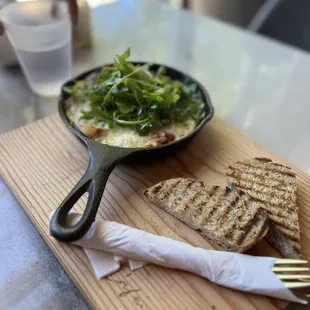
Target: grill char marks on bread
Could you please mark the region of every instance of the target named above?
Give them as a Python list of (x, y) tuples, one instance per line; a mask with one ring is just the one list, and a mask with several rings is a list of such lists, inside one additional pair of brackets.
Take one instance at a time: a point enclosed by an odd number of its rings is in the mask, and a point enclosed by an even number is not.
[(287, 258), (300, 258), (300, 231), (298, 219), (299, 210), (296, 201), (297, 200), (296, 193), (297, 189), (296, 180), (296, 175), (292, 169), (283, 165), (274, 162), (267, 158), (256, 158), (247, 161), (234, 163), (228, 168), (227, 173), (229, 184), (236, 188), (245, 192), (253, 199), (261, 204), (264, 209), (266, 210), (271, 221), (271, 226), (266, 238), (275, 249), (283, 256)]
[(144, 195), (155, 204), (187, 225), (197, 231), (202, 235), (227, 251), (244, 252), (263, 238), (267, 232), (269, 227), (268, 214), (260, 207), (260, 203), (256, 202), (244, 193), (237, 190), (228, 188), (224, 189), (217, 186), (209, 186), (200, 181), (186, 178), (173, 178), (159, 183), (145, 190)]

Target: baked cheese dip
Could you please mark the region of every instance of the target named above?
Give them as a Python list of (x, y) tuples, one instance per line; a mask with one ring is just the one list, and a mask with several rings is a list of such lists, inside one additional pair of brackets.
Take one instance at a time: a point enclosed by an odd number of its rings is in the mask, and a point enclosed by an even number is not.
[(129, 49), (120, 56), (116, 56), (114, 64), (107, 67), (103, 67), (99, 73), (91, 75), (84, 80), (76, 81), (71, 87), (64, 87), (64, 91), (70, 94), (67, 104), (66, 114), (71, 122), (86, 136), (104, 144), (128, 148), (145, 148), (159, 146), (179, 139), (191, 133), (196, 127), (199, 122), (205, 115), (205, 106), (195, 84), (185, 84), (179, 81), (175, 81), (165, 74), (165, 68), (161, 67), (155, 72), (150, 70), (151, 64), (139, 66), (126, 62), (130, 55)]

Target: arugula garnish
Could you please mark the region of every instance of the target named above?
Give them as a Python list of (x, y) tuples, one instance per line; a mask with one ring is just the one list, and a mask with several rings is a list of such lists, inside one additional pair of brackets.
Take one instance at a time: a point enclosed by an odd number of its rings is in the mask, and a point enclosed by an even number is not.
[(77, 101), (90, 102), (90, 111), (84, 111), (82, 118), (89, 119), (95, 119), (96, 122), (107, 124), (111, 128), (118, 125), (134, 128), (141, 135), (146, 135), (172, 122), (185, 122), (190, 119), (201, 120), (205, 114), (205, 106), (195, 84), (185, 84), (178, 81), (173, 81), (170, 77), (166, 75), (166, 67), (161, 67), (155, 72), (150, 71), (151, 64), (146, 64), (142, 66), (136, 66), (126, 61), (130, 56), (130, 49), (128, 49), (121, 55), (116, 57), (112, 66), (102, 68), (95, 81), (90, 80), (78, 81), (72, 86), (63, 89)]

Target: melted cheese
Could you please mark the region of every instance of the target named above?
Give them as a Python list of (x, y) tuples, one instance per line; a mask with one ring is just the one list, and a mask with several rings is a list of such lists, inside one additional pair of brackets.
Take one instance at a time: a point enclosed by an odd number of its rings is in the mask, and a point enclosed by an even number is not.
[[(107, 130), (105, 134), (97, 138), (96, 137), (96, 141), (105, 144), (122, 147), (133, 148), (138, 148), (153, 147), (162, 144), (159, 135), (166, 132), (175, 135), (175, 141), (187, 135), (193, 131), (197, 125), (197, 122), (193, 120), (189, 120), (185, 123), (172, 123), (162, 128), (157, 132), (153, 132), (147, 136), (141, 136), (135, 131), (131, 129), (126, 127), (116, 126), (112, 128)], [(81, 119), (82, 111), (88, 111), (89, 107), (88, 103), (75, 103), (70, 105), (67, 111), (67, 114), (71, 122), (75, 124), (79, 128), (85, 124), (89, 124), (93, 125), (98, 128), (108, 129), (107, 125), (103, 125), (99, 123), (95, 123), (93, 119), (89, 120)]]

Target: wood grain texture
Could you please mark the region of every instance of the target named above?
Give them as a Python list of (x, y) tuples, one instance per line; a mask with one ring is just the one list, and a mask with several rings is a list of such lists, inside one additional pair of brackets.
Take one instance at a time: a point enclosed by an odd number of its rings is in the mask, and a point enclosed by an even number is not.
[[(59, 243), (48, 235), (48, 214), (57, 207), (79, 179), (87, 167), (88, 157), (86, 149), (72, 134), (68, 132), (57, 114), (8, 133), (0, 136), (0, 172), (31, 219), (60, 262), (93, 308), (101, 309), (279, 309), (284, 307), (286, 303), (264, 297), (235, 291), (215, 285), (204, 279), (188, 273), (150, 265), (132, 273), (128, 267), (123, 267), (120, 271), (101, 281), (96, 281), (84, 252), (79, 247)], [(159, 208), (144, 200), (142, 192), (145, 188), (159, 181), (173, 177), (194, 177), (211, 184), (226, 185), (225, 172), (228, 165), (235, 161), (257, 156), (266, 156), (284, 164), (289, 164), (251, 139), (245, 136), (220, 119), (215, 117), (182, 152), (165, 160), (138, 165), (118, 165), (111, 175), (97, 216), (106, 220), (112, 220), (150, 232), (180, 240), (208, 249), (213, 247), (197, 233)], [(310, 261), (310, 177), (304, 173), (293, 167), (297, 174), (302, 246), (304, 257)], [(250, 253), (262, 255), (277, 255), (265, 241), (261, 241)], [(86, 201), (84, 196), (75, 206), (75, 210), (81, 212)]]

